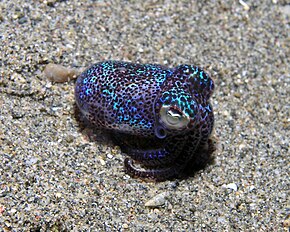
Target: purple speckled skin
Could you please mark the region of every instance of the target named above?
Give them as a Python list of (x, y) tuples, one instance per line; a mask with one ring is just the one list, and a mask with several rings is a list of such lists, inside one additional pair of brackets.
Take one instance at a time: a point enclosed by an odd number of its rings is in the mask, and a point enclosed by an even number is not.
[[(214, 89), (214, 84), (211, 78), (200, 68), (190, 65), (181, 65), (174, 68), (168, 68), (160, 65), (148, 64), (140, 64), (118, 61), (104, 61), (91, 66), (78, 77), (75, 89), (75, 96), (77, 104), (81, 111), (92, 124), (98, 128), (110, 131), (118, 145), (120, 145), (121, 149), (132, 158), (125, 158), (125, 168), (130, 175), (159, 180), (163, 180), (177, 176), (196, 155), (198, 150), (207, 146), (214, 124), (213, 111), (209, 99)], [(141, 164), (142, 168), (138, 168), (134, 165), (133, 160)]]

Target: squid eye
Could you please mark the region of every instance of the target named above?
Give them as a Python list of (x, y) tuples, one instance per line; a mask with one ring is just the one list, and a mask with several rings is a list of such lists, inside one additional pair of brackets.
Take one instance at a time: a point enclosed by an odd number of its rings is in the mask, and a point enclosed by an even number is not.
[(182, 114), (178, 111), (174, 109), (169, 109), (167, 112), (167, 120), (169, 124), (175, 125), (179, 123), (179, 122), (182, 118)]
[(189, 117), (186, 115), (181, 111), (170, 106), (162, 106), (160, 112), (160, 118), (162, 123), (166, 128), (173, 129), (182, 129), (186, 127), (190, 121)]

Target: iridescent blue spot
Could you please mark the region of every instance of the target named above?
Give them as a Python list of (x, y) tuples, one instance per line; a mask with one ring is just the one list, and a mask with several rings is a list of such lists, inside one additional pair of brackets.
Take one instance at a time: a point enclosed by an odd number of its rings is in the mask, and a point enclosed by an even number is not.
[(133, 117), (136, 119), (140, 119), (141, 117), (141, 115), (137, 114), (136, 113)]
[(92, 89), (91, 88), (87, 88), (85, 91), (85, 93), (88, 97), (91, 93), (92, 95)]
[(202, 79), (203, 80), (204, 79), (203, 76), (203, 72), (202, 70), (199, 74), (201, 80)]
[(116, 110), (118, 109), (118, 103), (114, 102), (113, 105), (113, 109)]
[(210, 105), (208, 105), (204, 108), (208, 111), (211, 112), (211, 108)]
[(130, 112), (134, 113), (137, 112), (137, 108), (135, 107), (131, 107), (131, 108)]

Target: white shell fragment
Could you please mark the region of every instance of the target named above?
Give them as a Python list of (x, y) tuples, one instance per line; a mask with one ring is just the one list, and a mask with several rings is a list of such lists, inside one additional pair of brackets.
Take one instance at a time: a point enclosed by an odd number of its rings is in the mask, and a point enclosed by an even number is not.
[(61, 65), (50, 63), (45, 67), (44, 72), (45, 76), (51, 81), (56, 82), (66, 82), (72, 79), (75, 79), (80, 73), (80, 71), (76, 69), (67, 68)]
[(239, 0), (239, 3), (245, 8), (243, 9), (247, 11), (251, 8), (250, 7), (247, 3), (242, 0)]
[(168, 192), (165, 192), (161, 193), (155, 196), (146, 202), (145, 205), (147, 207), (156, 207), (164, 205), (168, 196), (169, 196), (169, 193)]
[(237, 191), (238, 189), (237, 185), (235, 183), (232, 183), (228, 184), (227, 185), (225, 184), (221, 186), (224, 188), (233, 189), (231, 190)]

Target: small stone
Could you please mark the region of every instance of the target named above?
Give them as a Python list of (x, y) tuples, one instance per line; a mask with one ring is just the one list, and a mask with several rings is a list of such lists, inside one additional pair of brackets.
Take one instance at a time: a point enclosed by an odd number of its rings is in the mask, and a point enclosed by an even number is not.
[(166, 201), (166, 199), (169, 195), (169, 193), (168, 192), (164, 192), (162, 193), (161, 193), (155, 196), (146, 202), (145, 205), (147, 207), (158, 207), (164, 205)]
[(284, 220), (283, 223), (283, 227), (288, 228), (289, 230), (290, 226), (290, 218), (288, 218)]
[(255, 186), (251, 185), (250, 187), (249, 185), (249, 190), (250, 192), (254, 190), (255, 188)]
[(222, 112), (223, 116), (229, 116), (230, 115), (228, 111), (226, 110), (225, 110)]
[(241, 98), (242, 95), (240, 94), (242, 93), (236, 92), (235, 91), (234, 96), (237, 98)]
[(19, 24), (23, 24), (27, 22), (28, 22), (28, 21), (27, 17), (22, 17), (18, 20)]
[(73, 135), (69, 135), (66, 137), (66, 141), (69, 143), (72, 143), (74, 140), (74, 136)]
[(59, 198), (63, 195), (59, 192), (57, 192), (55, 195), (56, 198)]
[(102, 159), (100, 158), (99, 160), (101, 165), (103, 166), (107, 163)]
[(14, 214), (18, 211), (16, 209), (12, 208), (10, 211), (11, 214)]
[(45, 67), (44, 72), (45, 76), (51, 81), (56, 82), (66, 82), (77, 77), (79, 73), (77, 70), (64, 67), (65, 66), (50, 63)]
[(112, 159), (113, 157), (113, 155), (111, 154), (107, 154), (107, 158)]
[(129, 227), (130, 226), (126, 223), (125, 222), (122, 226), (123, 229), (128, 229)]
[(239, 150), (241, 150), (245, 148), (247, 146), (243, 143), (239, 145)]
[(38, 161), (38, 158), (34, 157), (30, 157), (27, 161), (26, 159), (26, 163), (25, 161), (26, 165), (30, 166), (34, 164)]
[(220, 217), (216, 220), (220, 223), (226, 223), (226, 221), (224, 217)]

